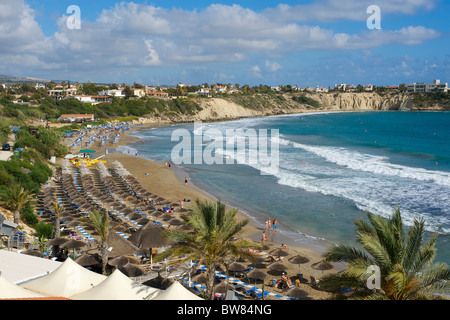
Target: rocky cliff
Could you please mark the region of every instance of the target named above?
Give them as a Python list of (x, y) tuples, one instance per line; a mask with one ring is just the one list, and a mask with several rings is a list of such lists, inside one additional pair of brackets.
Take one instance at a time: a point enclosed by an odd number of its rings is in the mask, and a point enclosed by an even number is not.
[(445, 106), (434, 105), (418, 106), (415, 102), (415, 96), (407, 93), (389, 93), (382, 95), (375, 93), (351, 93), (333, 92), (331, 93), (274, 94), (262, 94), (225, 96), (218, 98), (200, 98), (195, 101), (199, 107), (197, 111), (187, 114), (180, 113), (174, 114), (162, 114), (152, 120), (160, 122), (169, 122), (173, 123), (199, 121), (213, 121), (230, 120), (247, 117), (251, 117), (286, 114), (291, 114), (308, 112), (331, 111), (347, 111), (396, 110), (404, 111), (415, 110), (427, 110), (440, 111), (450, 109)]

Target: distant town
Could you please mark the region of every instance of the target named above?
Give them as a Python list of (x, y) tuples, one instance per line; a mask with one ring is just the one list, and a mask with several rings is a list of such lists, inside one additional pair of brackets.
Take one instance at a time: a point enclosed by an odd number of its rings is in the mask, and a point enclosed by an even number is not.
[[(352, 85), (344, 83), (337, 84), (333, 87), (304, 87), (288, 85), (269, 86), (265, 85), (254, 86), (234, 84), (223, 84), (219, 83), (211, 85), (205, 83), (201, 85), (188, 85), (180, 83), (175, 86), (149, 86), (136, 83), (132, 85), (120, 84), (122, 85), (112, 84), (104, 85), (100, 84), (84, 83), (81, 84), (77, 82), (63, 81), (58, 82), (52, 81), (39, 82), (39, 79), (27, 78), (28, 83), (26, 84), (41, 92), (45, 91), (47, 96), (57, 99), (76, 99), (85, 103), (89, 103), (93, 105), (101, 103), (110, 102), (115, 98), (142, 98), (146, 97), (150, 98), (169, 99), (181, 97), (195, 96), (202, 97), (212, 97), (227, 94), (252, 93), (265, 93), (272, 92), (281, 93), (285, 92), (297, 93), (306, 92), (317, 93), (340, 92), (396, 92), (417, 93), (448, 92), (448, 83), (441, 82), (440, 80), (435, 80), (431, 83), (416, 83), (387, 86), (375, 86), (371, 84), (359, 85)], [(15, 102), (21, 103), (26, 102), (22, 100), (32, 99), (30, 92), (27, 92), (25, 96), (20, 94), (20, 87), (24, 83), (0, 83), (0, 93), (4, 93), (14, 95), (18, 98)], [(90, 90), (85, 90), (87, 86)]]

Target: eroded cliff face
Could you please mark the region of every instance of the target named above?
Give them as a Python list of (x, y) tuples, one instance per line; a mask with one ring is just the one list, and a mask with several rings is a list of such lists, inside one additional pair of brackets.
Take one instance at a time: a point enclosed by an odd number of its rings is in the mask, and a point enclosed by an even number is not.
[[(360, 111), (383, 110), (400, 110), (402, 111), (413, 110), (413, 97), (405, 93), (392, 93), (381, 96), (376, 93), (301, 93), (305, 96), (318, 102), (320, 106), (314, 106), (297, 102), (292, 99), (293, 96), (300, 94), (269, 95), (260, 94), (256, 95), (216, 98), (198, 99), (196, 102), (200, 105), (201, 109), (193, 114), (162, 114), (154, 121), (174, 123), (200, 121), (215, 121), (230, 120), (248, 117), (253, 117), (273, 115), (302, 113), (307, 112), (332, 111)], [(429, 110), (439, 110), (430, 107)]]
[(410, 95), (400, 93), (396, 94), (389, 94), (382, 96), (376, 93), (317, 93), (315, 94), (307, 94), (307, 96), (318, 101), (323, 108), (334, 110), (411, 110), (412, 106), (412, 99)]

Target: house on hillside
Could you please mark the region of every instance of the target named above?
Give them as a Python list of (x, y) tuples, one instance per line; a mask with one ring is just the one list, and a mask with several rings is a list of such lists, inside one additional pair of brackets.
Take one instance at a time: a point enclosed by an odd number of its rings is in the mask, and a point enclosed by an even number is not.
[(105, 90), (98, 92), (98, 96), (102, 96), (119, 97), (125, 97), (125, 95), (122, 89), (111, 89), (109, 90)]
[(68, 96), (72, 96), (77, 94), (77, 89), (73, 88), (69, 89), (57, 89), (49, 90), (48, 89), (47, 94), (49, 97), (53, 97), (57, 99), (62, 99)]
[(150, 97), (157, 98), (161, 98), (168, 99), (169, 97), (169, 93), (162, 91), (150, 91), (146, 94)]
[(111, 102), (112, 100), (110, 96), (106, 95), (102, 96), (80, 95), (75, 95), (70, 98), (74, 98), (80, 101), (85, 103), (89, 103), (93, 105), (98, 104), (104, 102)]
[(201, 88), (197, 91), (197, 95), (209, 97), (211, 97), (212, 93), (211, 95), (211, 89), (209, 88)]

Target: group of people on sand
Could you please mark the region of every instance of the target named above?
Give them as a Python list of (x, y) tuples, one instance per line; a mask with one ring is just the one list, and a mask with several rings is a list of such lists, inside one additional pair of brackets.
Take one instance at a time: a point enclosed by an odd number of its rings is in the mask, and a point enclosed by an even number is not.
[(270, 232), (271, 230), (275, 232), (277, 228), (278, 224), (277, 218), (275, 218), (272, 220), (269, 218), (265, 220), (265, 229), (262, 234), (262, 242), (266, 242), (264, 241), (268, 240), (268, 235), (270, 235)]
[(265, 229), (266, 231), (270, 231), (271, 229), (275, 231), (276, 231), (277, 226), (278, 222), (277, 223), (277, 218), (274, 218), (272, 222), (270, 218), (269, 218), (265, 220)]

